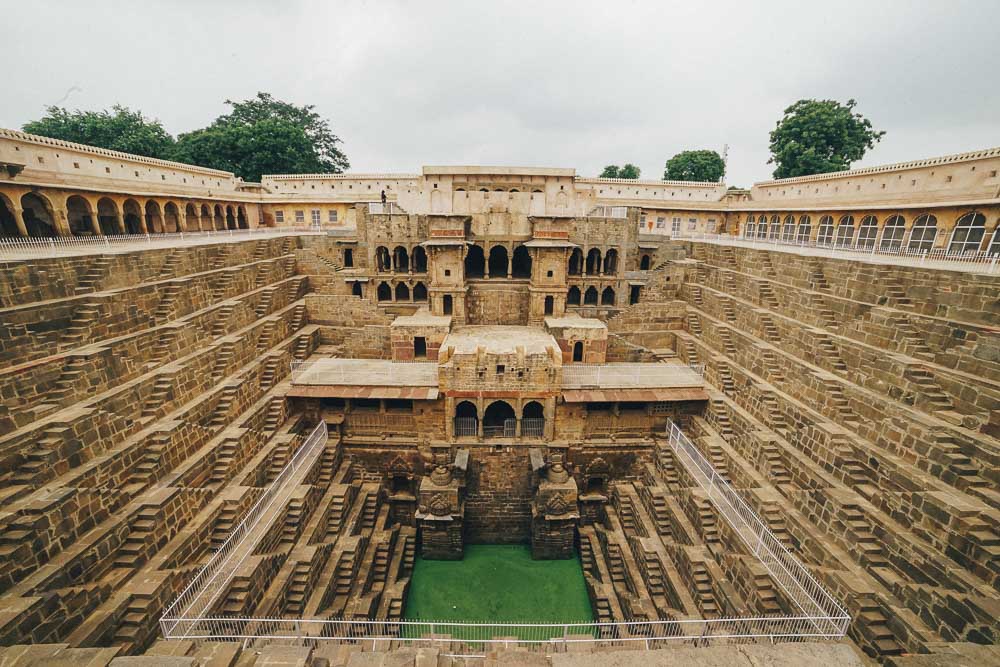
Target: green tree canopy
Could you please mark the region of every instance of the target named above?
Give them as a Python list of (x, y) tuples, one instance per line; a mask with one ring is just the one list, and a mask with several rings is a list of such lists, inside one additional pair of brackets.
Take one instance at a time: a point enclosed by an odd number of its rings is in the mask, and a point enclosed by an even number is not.
[(29, 133), (153, 158), (170, 159), (174, 141), (172, 136), (164, 129), (160, 121), (145, 118), (142, 113), (116, 104), (111, 110), (95, 111), (68, 110), (57, 106), (49, 106), (41, 119), (24, 124), (23, 130)]
[(332, 131), (327, 120), (321, 118), (312, 105), (296, 106), (276, 99), (266, 93), (259, 93), (254, 99), (225, 102), (232, 107), (231, 113), (219, 117), (208, 127), (178, 136), (174, 156), (178, 161), (232, 171), (245, 180), (256, 182), (266, 173), (341, 173), (350, 166), (347, 157), (337, 146), (341, 141)]
[(874, 130), (871, 122), (853, 110), (857, 103), (851, 98), (845, 106), (834, 100), (800, 100), (784, 110), (784, 115), (770, 134), (771, 163), (777, 165), (772, 175), (776, 178), (783, 178), (845, 170), (849, 168), (851, 163), (862, 158), (867, 150), (874, 147), (886, 132)]
[(602, 178), (638, 179), (640, 177), (641, 169), (631, 163), (627, 163), (620, 167), (617, 165), (607, 165), (599, 176)]
[(721, 180), (725, 172), (725, 164), (718, 152), (711, 150), (694, 150), (680, 152), (666, 162), (664, 176), (664, 180), (691, 181), (702, 181), (717, 182)]

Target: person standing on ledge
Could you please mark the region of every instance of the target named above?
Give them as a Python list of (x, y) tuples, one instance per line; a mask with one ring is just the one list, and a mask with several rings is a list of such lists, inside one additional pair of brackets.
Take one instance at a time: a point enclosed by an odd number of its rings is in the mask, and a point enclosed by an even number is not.
[(381, 202), (384, 207), (387, 201), (387, 197), (384, 189), (382, 190), (381, 191)]

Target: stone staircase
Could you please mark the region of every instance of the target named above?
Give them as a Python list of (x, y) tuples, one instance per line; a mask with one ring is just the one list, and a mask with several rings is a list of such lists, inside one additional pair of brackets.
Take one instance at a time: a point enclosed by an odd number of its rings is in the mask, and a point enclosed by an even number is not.
[(182, 286), (172, 284), (164, 287), (161, 298), (154, 312), (154, 320), (158, 322), (167, 321), (173, 317), (175, 304), (182, 291)]
[(235, 355), (236, 341), (229, 340), (224, 342), (219, 346), (211, 372), (211, 381), (216, 382), (226, 375), (229, 367)]
[(112, 264), (112, 259), (102, 256), (97, 256), (90, 261), (87, 270), (77, 284), (74, 290), (76, 295), (97, 291), (98, 285), (107, 275)]
[(158, 509), (153, 507), (142, 507), (134, 520), (130, 523), (128, 536), (123, 544), (119, 549), (113, 564), (117, 567), (134, 569), (146, 561), (146, 550), (152, 535), (156, 532), (158, 513)]

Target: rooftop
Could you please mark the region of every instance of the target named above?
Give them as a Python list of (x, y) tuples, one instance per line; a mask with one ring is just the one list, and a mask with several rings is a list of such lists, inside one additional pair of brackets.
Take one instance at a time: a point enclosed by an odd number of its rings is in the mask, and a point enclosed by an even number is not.
[(443, 327), (447, 328), (451, 325), (452, 316), (440, 316), (431, 314), (427, 308), (422, 308), (411, 315), (402, 315), (397, 317), (392, 323), (392, 327)]
[(433, 362), (401, 363), (385, 360), (327, 358), (309, 362), (299, 374), (293, 378), (288, 396), (367, 398), (436, 399), (438, 394), (438, 377), (437, 364)]
[(520, 347), (526, 355), (546, 355), (549, 349), (558, 350), (558, 345), (553, 337), (540, 328), (521, 326), (496, 326), (480, 325), (459, 327), (455, 329), (446, 337), (441, 346), (442, 350), (452, 346), (455, 354), (473, 354), (481, 347), (494, 354), (516, 354)]

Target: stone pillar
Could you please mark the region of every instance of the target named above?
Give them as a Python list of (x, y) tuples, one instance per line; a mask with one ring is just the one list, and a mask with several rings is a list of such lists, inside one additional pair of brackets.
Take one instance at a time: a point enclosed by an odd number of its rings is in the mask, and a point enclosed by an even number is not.
[(53, 222), (57, 234), (61, 236), (72, 236), (72, 232), (68, 223), (68, 211), (64, 208), (61, 209), (53, 207)]
[(414, 516), (420, 531), (421, 555), (425, 559), (448, 560), (461, 560), (464, 550), (464, 477), (468, 459), (468, 450), (459, 450), (453, 462), (448, 461), (449, 455), (447, 446), (437, 447), (433, 456), (433, 472), (421, 480), (418, 493), (418, 505)]
[(100, 227), (99, 219), (95, 207), (95, 211), (93, 215), (89, 215), (90, 225), (92, 230), (94, 234), (101, 237), (103, 233)]
[(577, 522), (580, 517), (578, 505), (578, 491), (576, 482), (564, 467), (561, 454), (553, 454), (551, 463), (546, 467), (543, 477), (539, 483), (532, 505), (532, 559), (567, 559), (573, 556)]

